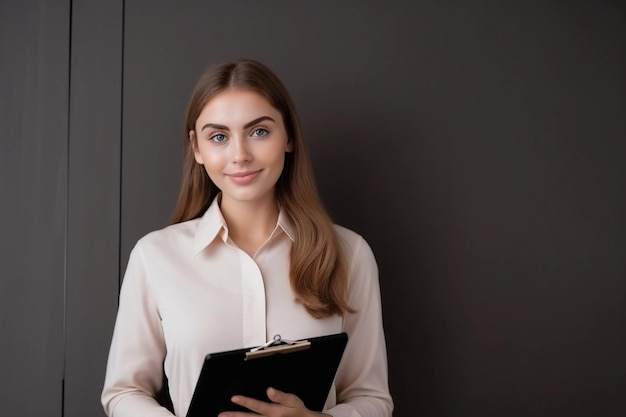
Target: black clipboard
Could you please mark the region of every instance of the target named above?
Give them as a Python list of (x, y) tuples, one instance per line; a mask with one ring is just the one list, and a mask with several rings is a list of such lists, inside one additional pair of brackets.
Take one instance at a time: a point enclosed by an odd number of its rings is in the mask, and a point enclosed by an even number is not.
[(231, 402), (230, 398), (235, 394), (243, 395), (265, 401), (269, 401), (265, 391), (269, 387), (297, 395), (310, 411), (321, 411), (326, 401), (348, 339), (346, 332), (285, 343), (278, 336), (272, 341), (261, 347), (244, 349), (208, 354), (205, 359), (186, 417), (214, 417), (223, 411), (250, 411)]

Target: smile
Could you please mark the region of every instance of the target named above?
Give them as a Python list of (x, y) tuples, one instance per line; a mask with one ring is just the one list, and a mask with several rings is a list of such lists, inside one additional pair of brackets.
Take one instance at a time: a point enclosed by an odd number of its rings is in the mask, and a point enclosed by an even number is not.
[(227, 174), (230, 179), (237, 184), (241, 185), (245, 185), (250, 183), (256, 179), (259, 174), (260, 174), (261, 170), (256, 171), (250, 171), (237, 173)]

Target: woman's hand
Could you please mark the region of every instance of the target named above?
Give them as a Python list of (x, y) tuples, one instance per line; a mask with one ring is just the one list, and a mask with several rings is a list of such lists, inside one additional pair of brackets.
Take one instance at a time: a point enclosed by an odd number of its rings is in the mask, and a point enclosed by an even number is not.
[(267, 395), (272, 402), (270, 403), (247, 397), (237, 395), (232, 397), (231, 401), (236, 404), (247, 408), (256, 414), (245, 412), (238, 412), (232, 411), (220, 413), (218, 417), (248, 417), (258, 414), (267, 417), (316, 417), (325, 416), (325, 414), (316, 413), (307, 409), (302, 401), (295, 395), (282, 392), (273, 388), (267, 388)]

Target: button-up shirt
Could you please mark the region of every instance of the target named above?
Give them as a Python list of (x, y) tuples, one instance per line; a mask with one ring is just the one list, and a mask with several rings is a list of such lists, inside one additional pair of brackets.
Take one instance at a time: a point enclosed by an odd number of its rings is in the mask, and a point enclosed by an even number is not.
[(108, 360), (102, 400), (107, 415), (114, 417), (171, 417), (171, 413), (153, 399), (161, 386), (163, 369), (168, 377), (170, 394), (177, 417), (186, 415), (205, 356), (210, 353), (262, 345), (276, 334), (292, 341), (346, 331), (349, 339), (324, 411), (336, 417), (391, 417), (392, 401), (388, 390), (386, 350), (383, 331), (377, 266), (370, 248), (362, 237), (343, 227), (335, 226), (349, 266), (348, 303), (358, 311), (343, 317), (336, 315), (320, 319), (313, 318), (297, 300), (290, 286), (289, 273), (290, 250), (294, 239), (293, 228), (284, 212), (280, 212), (276, 226), (271, 235), (252, 257), (238, 247), (232, 240), (216, 199), (201, 218), (179, 223), (149, 234), (138, 241), (131, 253), (120, 294), (120, 302)]

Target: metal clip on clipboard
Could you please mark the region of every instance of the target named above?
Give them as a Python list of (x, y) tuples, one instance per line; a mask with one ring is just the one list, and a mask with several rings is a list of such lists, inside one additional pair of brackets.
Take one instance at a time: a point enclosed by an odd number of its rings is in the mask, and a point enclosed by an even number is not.
[(310, 348), (311, 343), (307, 340), (303, 340), (295, 341), (283, 339), (278, 334), (273, 337), (273, 339), (262, 345), (252, 349), (248, 352), (246, 352), (246, 360), (268, 356), (274, 354), (290, 353)]

